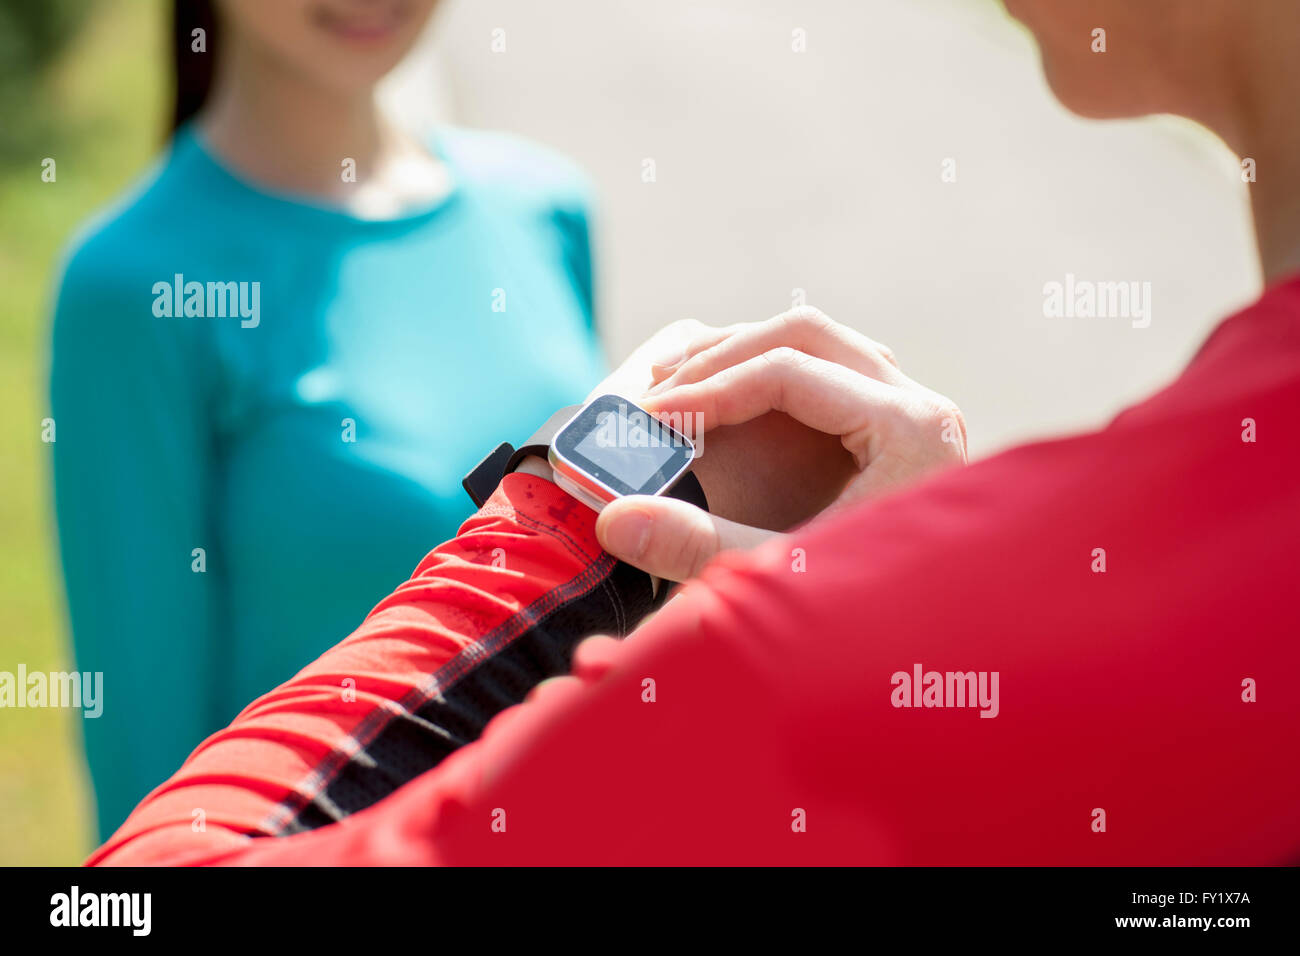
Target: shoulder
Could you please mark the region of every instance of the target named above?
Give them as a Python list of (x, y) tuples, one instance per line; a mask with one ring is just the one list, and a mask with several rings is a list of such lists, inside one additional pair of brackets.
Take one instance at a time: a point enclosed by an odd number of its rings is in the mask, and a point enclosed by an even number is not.
[(442, 126), (434, 136), (434, 143), (462, 182), (470, 185), (489, 188), (498, 193), (541, 205), (576, 211), (585, 209), (591, 202), (593, 191), (589, 178), (578, 164), (558, 151), (510, 133)]
[(152, 166), (111, 202), (82, 221), (63, 246), (55, 268), (56, 325), (82, 322), (85, 311), (99, 317), (117, 312), (120, 307), (129, 317), (141, 296), (147, 307), (149, 290), (154, 281), (171, 277), (181, 235), (195, 232), (180, 227), (187, 223), (207, 221), (208, 191), (201, 180), (202, 169), (195, 164), (186, 143), (174, 143)]

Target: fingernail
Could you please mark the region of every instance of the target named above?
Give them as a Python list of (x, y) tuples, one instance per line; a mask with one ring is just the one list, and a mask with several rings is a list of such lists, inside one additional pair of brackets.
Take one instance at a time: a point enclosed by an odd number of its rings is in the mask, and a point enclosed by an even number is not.
[(641, 509), (629, 509), (618, 515), (610, 522), (605, 531), (606, 544), (609, 551), (625, 559), (635, 559), (641, 556), (648, 545), (651, 531), (652, 517)]
[(682, 364), (686, 359), (688, 350), (684, 347), (675, 353), (664, 357), (662, 360), (654, 361), (652, 365), (659, 368), (671, 370), (676, 368)]
[(646, 393), (648, 395), (656, 395), (664, 393), (673, 387), (671, 376), (661, 380), (652, 386)]

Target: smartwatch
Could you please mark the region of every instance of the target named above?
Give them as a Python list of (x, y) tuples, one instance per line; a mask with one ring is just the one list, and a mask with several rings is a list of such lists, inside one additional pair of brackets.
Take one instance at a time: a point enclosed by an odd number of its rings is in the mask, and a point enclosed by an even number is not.
[(533, 455), (546, 458), (552, 467), (555, 483), (573, 497), (597, 511), (616, 498), (627, 495), (662, 495), (679, 498), (707, 510), (707, 501), (699, 481), (689, 470), (698, 452), (691, 439), (623, 396), (604, 394), (581, 406), (571, 406), (557, 412), (518, 450), (503, 442), (464, 478), (462, 485), (479, 508), (506, 474), (513, 472), (524, 458)]

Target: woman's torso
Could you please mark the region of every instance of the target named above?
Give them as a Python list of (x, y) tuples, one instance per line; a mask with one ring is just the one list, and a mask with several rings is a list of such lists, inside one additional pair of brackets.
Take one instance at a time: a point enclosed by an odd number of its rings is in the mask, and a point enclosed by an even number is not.
[[(433, 545), (450, 537), (472, 509), (460, 479), (498, 440), (521, 440), (556, 407), (578, 401), (599, 378), (602, 364), (591, 326), (590, 278), (583, 191), (574, 171), (551, 155), (507, 136), (444, 130), (435, 143), (456, 184), (446, 200), (393, 221), (371, 222), (251, 188), (222, 167), (186, 128), (150, 186), (78, 253), (114, 259), (115, 285), (140, 291), (157, 333), (183, 337), (191, 388), (200, 390), (208, 432), (200, 438), (210, 455), (203, 557), (220, 649), (211, 678), (220, 688), (222, 721), (348, 634), (375, 603), (405, 578)], [(158, 620), (154, 626), (175, 631), (175, 621)]]

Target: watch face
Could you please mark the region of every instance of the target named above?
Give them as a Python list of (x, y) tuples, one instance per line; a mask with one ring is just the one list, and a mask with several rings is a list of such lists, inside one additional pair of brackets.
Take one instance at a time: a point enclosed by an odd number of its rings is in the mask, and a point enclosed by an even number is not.
[(604, 395), (592, 401), (556, 434), (551, 451), (560, 470), (577, 469), (581, 478), (594, 479), (600, 487), (590, 489), (596, 493), (607, 492), (609, 497), (636, 494), (657, 494), (671, 486), (688, 468), (694, 456), (694, 447), (689, 438), (661, 422), (629, 400), (615, 395)]

